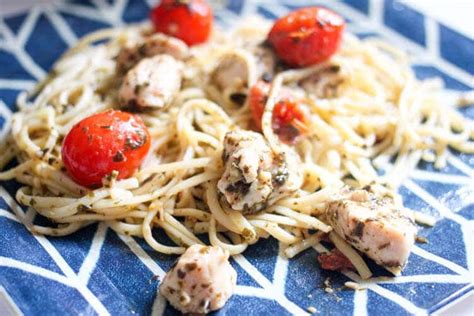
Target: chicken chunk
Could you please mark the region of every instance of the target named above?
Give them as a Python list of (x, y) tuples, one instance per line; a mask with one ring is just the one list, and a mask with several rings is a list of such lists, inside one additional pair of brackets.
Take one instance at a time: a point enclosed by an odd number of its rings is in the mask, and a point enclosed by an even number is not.
[(232, 209), (242, 211), (245, 213), (251, 213), (259, 211), (264, 208), (269, 197), (273, 190), (271, 169), (272, 165), (272, 154), (271, 149), (260, 134), (248, 131), (235, 131), (227, 134), (224, 141), (224, 150), (223, 159), (226, 167), (224, 173), (218, 183), (218, 189), (224, 195), (226, 200), (230, 205)]
[(302, 180), (301, 174), (297, 168), (299, 159), (296, 153), (292, 152), (289, 148), (278, 155), (274, 154), (262, 135), (254, 132), (238, 130), (230, 132), (225, 136), (223, 159), (226, 168), (218, 184), (218, 189), (222, 195), (225, 202), (229, 204), (232, 209), (248, 214), (259, 212), (279, 199), (295, 191), (301, 186)]
[(212, 73), (211, 78), (212, 82), (216, 85), (218, 89), (223, 90), (228, 88), (232, 88), (236, 90), (243, 87), (246, 87), (248, 83), (248, 68), (246, 60), (243, 56), (246, 53), (239, 54), (232, 52), (231, 53), (225, 54), (220, 60), (218, 64)]
[[(274, 53), (270, 48), (261, 45), (245, 47), (245, 50), (227, 53), (221, 59), (211, 75), (211, 83), (215, 85), (220, 91), (231, 91), (230, 98), (235, 103), (241, 105), (245, 102), (246, 94), (246, 90), (249, 84), (248, 80), (255, 81), (261, 78), (266, 81), (270, 81), (274, 75), (276, 60)], [(255, 62), (256, 72), (252, 72), (249, 68), (251, 62)], [(249, 74), (256, 74), (255, 78), (249, 78)]]
[(407, 213), (394, 201), (393, 197), (387, 196), (381, 197), (367, 190), (353, 190), (343, 189), (341, 194), (328, 204), (326, 219), (336, 232), (354, 247), (365, 254), (379, 264), (388, 267), (403, 267), (408, 259), (411, 249), (414, 243), (417, 230), (412, 215)]
[(207, 313), (221, 308), (232, 295), (235, 289), (237, 274), (228, 261), (229, 255), (227, 252), (218, 247), (213, 247), (198, 245), (193, 245), (182, 255), (172, 269), (168, 271), (160, 287), (161, 294), (177, 309), (184, 313)]
[(139, 62), (142, 58), (152, 57), (156, 55), (165, 54), (172, 56), (176, 59), (181, 60), (185, 59), (189, 54), (189, 48), (184, 42), (179, 39), (160, 33), (156, 33), (144, 39), (145, 41), (130, 47), (123, 48), (119, 53), (116, 60), (118, 73), (125, 73)]
[(158, 55), (150, 58), (146, 58), (141, 61), (126, 74), (119, 91), (119, 99), (122, 105), (134, 111), (148, 109), (158, 109), (166, 107), (172, 101), (174, 97), (179, 91), (181, 87), (183, 64), (169, 55)]

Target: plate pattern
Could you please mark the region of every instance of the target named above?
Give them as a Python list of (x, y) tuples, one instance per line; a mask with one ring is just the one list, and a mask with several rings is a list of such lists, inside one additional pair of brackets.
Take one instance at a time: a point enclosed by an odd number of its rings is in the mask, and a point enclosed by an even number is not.
[[(312, 249), (289, 261), (281, 255), (278, 243), (273, 240), (264, 240), (231, 260), (238, 273), (237, 293), (217, 315), (238, 315), (305, 314), (308, 307), (313, 305), (321, 315), (336, 314), (376, 315), (383, 312), (398, 315), (431, 313), (457, 298), (473, 290), (474, 256), (473, 242), (474, 206), (474, 156), (451, 152), (445, 169), (436, 171), (430, 164), (422, 164), (400, 188), (408, 207), (430, 214), (439, 219), (435, 228), (421, 228), (419, 234), (427, 238), (430, 243), (416, 245), (403, 276), (395, 279), (384, 278), (385, 273), (378, 267), (370, 265), (379, 277), (374, 282), (364, 283), (353, 273), (335, 275), (319, 269), (316, 263), (316, 254), (323, 246)], [(21, 208), (13, 198), (19, 184), (4, 181), (0, 187), (0, 294), (4, 299), (0, 306), (10, 312), (28, 315), (53, 315), (76, 314), (91, 315), (178, 314), (156, 292), (160, 280), (175, 258), (156, 253), (141, 240), (116, 234), (104, 224), (90, 226), (71, 236), (62, 238), (49, 238), (31, 235), (12, 212), (15, 208), (26, 217), (40, 223), (44, 220), (33, 211)], [(420, 78), (440, 76), (450, 91), (473, 89), (474, 41), (399, 2), (390, 0), (302, 1), (230, 0), (216, 2), (216, 19), (223, 27), (230, 27), (241, 15), (258, 13), (272, 19), (296, 7), (322, 3), (342, 14), (348, 20), (348, 29), (361, 37), (376, 36), (409, 50), (413, 58), (415, 71)], [(21, 90), (31, 89), (36, 81), (41, 79), (63, 51), (80, 37), (96, 29), (139, 21), (146, 18), (149, 7), (157, 1), (149, 0), (95, 0), (87, 1), (71, 0), (33, 7), (25, 14), (0, 19), (0, 141), (8, 131), (16, 97)], [(358, 291), (337, 290), (332, 294), (325, 293), (322, 284), (328, 276), (336, 290), (349, 280), (361, 281), (366, 290)], [(474, 118), (474, 110), (465, 108), (464, 115)], [(167, 238), (157, 231), (158, 238)]]

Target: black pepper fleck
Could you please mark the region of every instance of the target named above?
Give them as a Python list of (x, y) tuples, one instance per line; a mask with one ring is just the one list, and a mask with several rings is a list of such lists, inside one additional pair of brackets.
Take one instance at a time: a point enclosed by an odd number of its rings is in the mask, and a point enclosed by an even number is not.
[(121, 151), (117, 151), (113, 158), (113, 161), (117, 163), (122, 162), (123, 162), (125, 158), (122, 152)]

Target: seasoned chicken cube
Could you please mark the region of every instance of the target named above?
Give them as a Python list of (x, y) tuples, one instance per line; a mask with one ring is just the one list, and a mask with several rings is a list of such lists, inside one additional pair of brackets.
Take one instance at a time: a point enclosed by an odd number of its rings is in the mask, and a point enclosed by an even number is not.
[(179, 91), (181, 87), (183, 64), (172, 57), (168, 55), (158, 55), (150, 58), (146, 58), (141, 61), (126, 74), (119, 91), (119, 99), (122, 105), (133, 111), (148, 109), (156, 109), (163, 108), (168, 105)]
[[(243, 105), (245, 101), (249, 84), (253, 84), (260, 78), (266, 81), (270, 81), (274, 75), (276, 60), (274, 53), (271, 49), (262, 45), (245, 47), (245, 50), (238, 50), (223, 55), (211, 75), (211, 83), (221, 91), (230, 92), (230, 99), (235, 103), (239, 105)], [(255, 77), (249, 78), (249, 74), (255, 74)], [(248, 68), (252, 67), (257, 67), (253, 71)]]
[(232, 295), (235, 289), (237, 274), (228, 261), (229, 253), (218, 247), (214, 247), (198, 245), (193, 245), (182, 255), (172, 269), (168, 271), (163, 281), (160, 286), (160, 292), (170, 303), (170, 304), (183, 313), (207, 313), (221, 308)]
[(262, 210), (266, 205), (268, 199), (273, 190), (271, 169), (272, 163), (272, 151), (264, 139), (260, 134), (249, 131), (234, 131), (227, 134), (224, 140), (224, 151), (223, 158), (225, 165), (225, 171), (218, 183), (218, 189), (224, 195), (226, 200), (230, 205), (232, 209), (242, 211), (245, 213), (252, 213)]
[(141, 60), (144, 58), (151, 57), (158, 55), (165, 54), (169, 55), (179, 60), (185, 59), (189, 54), (189, 49), (187, 45), (179, 39), (160, 33), (156, 33), (144, 39), (145, 41), (130, 47), (126, 47), (121, 50), (116, 58), (117, 66), (117, 73), (125, 73), (134, 66)]
[(381, 265), (388, 267), (403, 267), (408, 259), (417, 231), (412, 214), (407, 213), (395, 203), (393, 197), (388, 196), (380, 197), (373, 193), (366, 190), (351, 190), (343, 189), (341, 194), (328, 204), (326, 219), (336, 232), (353, 246)]
[(301, 174), (297, 168), (299, 157), (289, 149), (281, 154), (275, 155), (261, 134), (249, 131), (231, 131), (225, 136), (223, 159), (226, 168), (218, 184), (218, 189), (222, 194), (225, 201), (233, 209), (248, 214), (254, 213), (262, 210), (282, 197), (295, 191), (301, 186), (302, 178)]
[(294, 192), (300, 188), (303, 181), (303, 177), (301, 171), (298, 169), (301, 164), (301, 160), (295, 151), (288, 146), (282, 145), (284, 149), (281, 153), (274, 155), (273, 159), (272, 174), (273, 191), (269, 199), (268, 204), (272, 204), (281, 198)]
[(246, 53), (239, 54), (232, 52), (223, 56), (214, 70), (211, 76), (211, 80), (220, 90), (224, 90), (228, 88), (238, 89), (247, 86), (248, 82), (248, 66), (246, 60), (243, 56)]

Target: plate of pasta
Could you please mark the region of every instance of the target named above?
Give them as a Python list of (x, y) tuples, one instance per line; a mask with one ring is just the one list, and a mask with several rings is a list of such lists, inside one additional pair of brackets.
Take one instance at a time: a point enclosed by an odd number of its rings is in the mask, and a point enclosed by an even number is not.
[[(469, 62), (473, 41), (408, 6), (394, 1), (213, 1), (195, 0), (131, 1), (65, 1), (33, 7), (28, 13), (0, 19), (0, 249), (0, 290), (8, 314), (184, 314), (258, 315), (283, 314), (429, 314), (473, 290), (474, 252), (472, 241), (474, 143), (472, 66)], [(438, 54), (433, 53), (433, 28), (439, 43)]]

